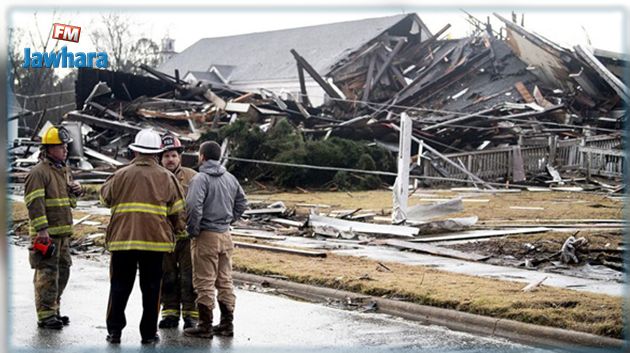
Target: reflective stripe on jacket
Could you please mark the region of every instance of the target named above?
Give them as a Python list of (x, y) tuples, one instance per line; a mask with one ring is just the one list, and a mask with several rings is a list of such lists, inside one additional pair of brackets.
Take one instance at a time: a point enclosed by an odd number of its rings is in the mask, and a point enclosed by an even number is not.
[(154, 157), (149, 155), (139, 155), (127, 166), (120, 169), (108, 178), (101, 188), (100, 197), (102, 203), (111, 209), (111, 218), (107, 229), (106, 244), (109, 251), (135, 250), (170, 252), (174, 251), (175, 239), (174, 234), (185, 230), (185, 218), (183, 193), (175, 176), (169, 171), (159, 165)]
[(30, 222), (29, 233), (33, 236), (40, 230), (47, 229), (50, 236), (67, 236), (73, 233), (72, 227), (73, 221), (71, 208), (76, 206), (76, 198), (69, 190), (68, 183), (72, 181), (71, 169), (63, 164), (56, 164), (48, 159), (42, 159), (27, 175), (25, 183), (25, 192), (24, 201), (28, 210)]

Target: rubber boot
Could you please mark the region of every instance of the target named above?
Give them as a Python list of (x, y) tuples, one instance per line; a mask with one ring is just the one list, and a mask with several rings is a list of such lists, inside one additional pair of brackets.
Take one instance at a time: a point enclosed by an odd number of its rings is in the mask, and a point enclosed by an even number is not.
[(202, 304), (198, 304), (199, 317), (199, 321), (195, 327), (184, 329), (184, 336), (206, 338), (210, 339), (213, 337), (212, 328), (212, 324), (213, 316), (212, 309)]
[(179, 317), (169, 315), (162, 318), (163, 319), (159, 322), (158, 327), (161, 329), (173, 328), (177, 328), (179, 325)]
[(196, 319), (189, 316), (187, 316), (183, 318), (184, 324), (183, 328), (185, 329), (195, 327), (197, 323), (197, 321)]
[(59, 314), (57, 314), (57, 319), (62, 322), (63, 325), (65, 326), (69, 325), (70, 321), (69, 317), (67, 316), (62, 316)]
[(213, 334), (219, 336), (231, 337), (234, 335), (233, 324), (233, 311), (228, 306), (221, 302), (219, 302), (219, 306), (221, 314), (220, 321), (218, 325), (213, 327)]
[(39, 328), (48, 329), (53, 329), (58, 330), (62, 329), (63, 325), (62, 321), (59, 320), (56, 315), (52, 316), (42, 320), (38, 321), (38, 326)]
[(156, 333), (153, 337), (145, 338), (142, 339), (141, 342), (142, 345), (150, 345), (157, 344), (160, 340), (160, 338), (158, 334)]
[(120, 344), (121, 342), (121, 331), (111, 331), (106, 337), (106, 341), (107, 341), (112, 344)]

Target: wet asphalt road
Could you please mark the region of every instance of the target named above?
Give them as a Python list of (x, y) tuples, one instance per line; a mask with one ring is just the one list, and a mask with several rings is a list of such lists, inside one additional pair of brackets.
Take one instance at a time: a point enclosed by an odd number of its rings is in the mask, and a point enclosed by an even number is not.
[(461, 351), (474, 352), (547, 352), (543, 350), (515, 344), (504, 340), (451, 331), (442, 327), (424, 325), (380, 314), (361, 313), (337, 309), (318, 304), (300, 302), (274, 295), (237, 290), (237, 305), (235, 323), (236, 332), (234, 338), (215, 337), (212, 341), (183, 337), (181, 329), (160, 330), (161, 342), (155, 346), (141, 346), (138, 328), (141, 311), (141, 297), (137, 280), (126, 311), (128, 324), (123, 333), (121, 346), (111, 346), (105, 340), (106, 333), (105, 316), (109, 286), (107, 257), (89, 260), (75, 257), (68, 287), (62, 299), (62, 313), (71, 317), (71, 324), (60, 331), (37, 329), (33, 300), (32, 271), (28, 264), (27, 249), (10, 245), (10, 256), (9, 291), (10, 295), (9, 316), (11, 329), (9, 339), (12, 352), (36, 351), (65, 352), (93, 352), (166, 351), (265, 352), (269, 351), (350, 352)]

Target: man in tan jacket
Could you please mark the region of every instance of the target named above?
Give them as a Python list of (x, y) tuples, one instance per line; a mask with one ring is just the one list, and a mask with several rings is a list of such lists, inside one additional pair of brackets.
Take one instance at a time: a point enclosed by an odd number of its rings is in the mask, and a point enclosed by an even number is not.
[(125, 308), (133, 286), (138, 267), (143, 301), (143, 311), (140, 329), (143, 344), (152, 344), (158, 342), (157, 325), (159, 313), (159, 301), (162, 272), (163, 254), (174, 251), (175, 235), (185, 230), (185, 221), (183, 193), (174, 175), (166, 169), (160, 166), (157, 158), (162, 151), (161, 139), (158, 133), (150, 129), (144, 129), (137, 134), (134, 143), (129, 146), (135, 153), (135, 157), (128, 166), (121, 168), (106, 180), (101, 189), (101, 202), (107, 207), (111, 208), (111, 218), (107, 229), (106, 246), (111, 253), (110, 268), (110, 290), (107, 314), (107, 341), (114, 344), (120, 343), (122, 330), (126, 325)]
[[(190, 240), (186, 231), (176, 234), (177, 241), (174, 253), (165, 254), (163, 262), (163, 276), (161, 296), (162, 310), (162, 319), (159, 323), (159, 328), (178, 328), (180, 312), (184, 322), (184, 329), (195, 326), (198, 318), (198, 313), (195, 302), (196, 298), (192, 281), (192, 268), (190, 248)], [(190, 181), (197, 173), (192, 169), (181, 166), (181, 155), (183, 148), (178, 138), (170, 134), (161, 137), (164, 150), (161, 157), (161, 164), (175, 175), (183, 189), (184, 195), (186, 195)]]

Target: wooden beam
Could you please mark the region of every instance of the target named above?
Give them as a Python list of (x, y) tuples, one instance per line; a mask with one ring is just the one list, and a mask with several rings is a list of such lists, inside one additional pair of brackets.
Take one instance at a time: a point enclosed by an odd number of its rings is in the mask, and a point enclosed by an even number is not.
[(407, 46), (403, 52), (400, 56), (400, 60), (396, 61), (402, 61), (408, 58), (417, 58), (421, 57), (421, 52), (428, 47), (433, 43), (452, 26), (449, 24), (440, 29), (436, 34), (432, 35), (424, 41), (420, 41), (417, 45)]
[(487, 256), (476, 254), (471, 254), (456, 250), (434, 246), (435, 245), (413, 243), (406, 241), (391, 239), (387, 239), (384, 244), (395, 247), (399, 249), (411, 250), (432, 255), (459, 259), (471, 261), (483, 261), (491, 256)]
[(273, 218), (269, 220), (269, 221), (273, 223), (281, 224), (287, 226), (299, 228), (303, 228), (305, 226), (306, 222), (300, 222), (292, 220), (281, 218)]
[(363, 94), (362, 99), (366, 103), (369, 99), (369, 95), (371, 90), (373, 73), (376, 59), (376, 55), (372, 55), (370, 58), (366, 81), (365, 81)]
[(302, 65), (298, 62), (297, 66), (299, 79), (301, 96), (299, 101), (308, 106), (310, 105), (310, 101), (307, 94), (304, 76), (304, 69)]
[(451, 119), (422, 128), (422, 131), (427, 131), (435, 129), (439, 127), (450, 125), (457, 122), (461, 122), (461, 121), (476, 117), (496, 110), (497, 109), (493, 107), (488, 109), (458, 117)]
[(84, 153), (90, 157), (98, 159), (114, 166), (121, 166), (125, 164), (115, 159), (103, 154), (89, 148), (88, 147), (84, 147)]
[(247, 248), (274, 252), (287, 253), (297, 255), (313, 257), (325, 257), (327, 256), (326, 252), (303, 250), (281, 247), (263, 245), (243, 242), (234, 241), (234, 246), (238, 248)]
[(287, 208), (281, 207), (275, 207), (271, 208), (267, 208), (255, 209), (246, 210), (243, 215), (249, 215), (270, 214), (281, 214), (285, 212)]
[(400, 83), (401, 87), (406, 87), (408, 83), (407, 82), (404, 76), (398, 67), (391, 65), (389, 69), (393, 74), (395, 79)]
[(530, 103), (534, 102), (534, 99), (529, 91), (523, 83), (524, 82), (519, 81), (514, 84), (514, 86), (526, 103)]
[(265, 240), (283, 240), (287, 238), (285, 237), (277, 235), (272, 232), (260, 230), (252, 229), (243, 229), (235, 228), (230, 231), (231, 235), (236, 236), (246, 237)]
[(118, 131), (124, 131), (132, 133), (136, 133), (143, 129), (139, 127), (127, 123), (123, 121), (120, 122), (109, 119), (102, 118), (80, 113), (79, 111), (73, 111), (66, 114), (66, 119), (72, 121), (80, 121), (90, 125), (92, 125), (108, 129), (112, 129)]
[(477, 230), (446, 234), (437, 236), (419, 238), (411, 240), (413, 242), (428, 242), (447, 241), (451, 241), (486, 238), (518, 234), (525, 234), (546, 232), (552, 229), (545, 227), (535, 227), (533, 228), (510, 229), (496, 230)]
[(354, 232), (374, 234), (381, 234), (391, 236), (409, 237), (411, 238), (417, 235), (420, 229), (413, 227), (367, 223), (343, 220), (329, 217), (311, 214), (308, 223), (312, 228), (317, 226), (331, 228), (341, 232)]
[(389, 66), (392, 62), (395, 57), (402, 48), (405, 42), (404, 40), (399, 40), (398, 42), (392, 51), (383, 64), (380, 68), (371, 84), (371, 88), (373, 88), (380, 79), (384, 73), (385, 73)]
[(300, 66), (301, 65), (309, 74), (322, 88), (330, 97), (338, 99), (342, 98), (316, 71), (308, 62), (293, 49), (289, 50)]

